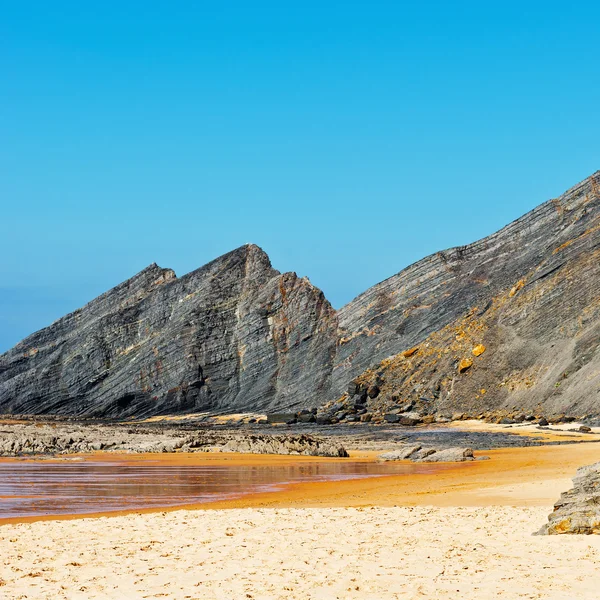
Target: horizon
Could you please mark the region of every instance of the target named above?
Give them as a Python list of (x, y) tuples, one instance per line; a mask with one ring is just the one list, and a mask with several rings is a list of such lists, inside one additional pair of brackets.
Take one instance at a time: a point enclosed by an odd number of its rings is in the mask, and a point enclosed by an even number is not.
[(219, 7), (130, 3), (127, 11), (111, 1), (96, 9), (65, 1), (50, 5), (7, 6), (0, 25), (3, 72), (0, 128), (2, 135), (0, 195), (4, 200), (0, 234), (0, 353), (155, 262), (184, 274), (249, 241), (265, 249), (276, 269), (309, 277), (337, 310), (370, 287), (437, 251), (467, 244), (486, 237), (592, 174), (600, 163), (597, 117), (600, 84), (594, 76), (598, 43), (594, 27), (600, 7), (589, 2), (585, 8), (535, 2), (526, 7), (511, 1), (498, 9), (473, 2), (400, 6), (394, 3), (281, 6), (269, 2), (250, 7), (236, 1)]

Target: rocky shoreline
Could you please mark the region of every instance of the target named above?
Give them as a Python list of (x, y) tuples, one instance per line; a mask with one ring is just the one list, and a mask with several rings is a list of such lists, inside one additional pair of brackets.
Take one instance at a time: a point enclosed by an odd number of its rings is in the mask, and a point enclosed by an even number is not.
[(439, 424), (417, 427), (386, 423), (379, 425), (364, 423), (341, 424), (327, 426), (314, 423), (264, 424), (262, 419), (254, 419), (253, 423), (177, 422), (162, 421), (153, 423), (86, 421), (62, 419), (45, 420), (24, 418), (20, 420), (0, 420), (0, 457), (65, 454), (100, 452), (133, 453), (210, 452), (230, 452), (337, 457), (347, 457), (349, 451), (361, 451), (403, 453), (410, 448), (416, 449), (414, 457), (433, 461), (433, 451), (438, 453), (438, 459), (445, 455), (439, 453), (451, 449), (487, 450), (504, 447), (520, 447), (556, 443), (570, 443), (559, 441), (548, 441), (535, 437), (507, 432), (466, 431)]

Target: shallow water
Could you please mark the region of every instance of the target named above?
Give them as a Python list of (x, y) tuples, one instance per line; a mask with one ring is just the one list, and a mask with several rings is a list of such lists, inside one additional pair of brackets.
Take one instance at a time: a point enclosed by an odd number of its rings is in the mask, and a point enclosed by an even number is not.
[(365, 462), (346, 460), (319, 462), (300, 461), (296, 464), (251, 465), (189, 465), (163, 464), (159, 460), (135, 461), (67, 460), (60, 462), (27, 459), (0, 462), (0, 519), (39, 516), (94, 513), (145, 508), (155, 508), (204, 503), (240, 497), (249, 494), (278, 490), (292, 483), (312, 481), (330, 481), (409, 473), (428, 473), (438, 470), (440, 466)]

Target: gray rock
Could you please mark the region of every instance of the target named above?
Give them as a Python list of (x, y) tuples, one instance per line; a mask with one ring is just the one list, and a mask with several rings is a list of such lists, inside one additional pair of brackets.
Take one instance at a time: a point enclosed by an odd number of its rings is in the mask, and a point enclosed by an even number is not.
[(548, 524), (544, 525), (538, 533), (551, 535), (556, 534), (600, 534), (600, 462), (593, 465), (580, 468), (573, 480), (573, 488), (562, 494), (548, 518)]
[(421, 420), (417, 418), (407, 416), (403, 415), (399, 415), (399, 423), (404, 426), (415, 426), (419, 424), (420, 424)]
[[(398, 398), (409, 398), (418, 392), (417, 384), (430, 385), (438, 394), (431, 409), (437, 413), (462, 413), (474, 415), (515, 406), (518, 413), (562, 414), (568, 410), (571, 415), (600, 415), (595, 375), (600, 367), (600, 306), (598, 302), (598, 282), (600, 278), (600, 171), (559, 197), (545, 203), (498, 232), (478, 242), (432, 255), (363, 293), (338, 312), (339, 324), (348, 341), (338, 347), (332, 389), (338, 389), (338, 381), (357, 377), (360, 363), (368, 363), (363, 375), (365, 382), (374, 382), (376, 371)], [(459, 376), (457, 366), (466, 358), (473, 362), (470, 369)], [(477, 332), (477, 339), (455, 335), (457, 331)]]
[(316, 420), (315, 416), (311, 413), (307, 414), (304, 414), (298, 415), (297, 420), (298, 423), (312, 423), (316, 422)]
[(421, 462), (428, 457), (436, 453), (438, 451), (434, 448), (423, 448), (418, 451), (411, 454), (410, 459), (414, 462)]
[(389, 423), (399, 423), (400, 421), (400, 417), (398, 414), (392, 413), (386, 413), (388, 414), (384, 414), (384, 420)]
[(360, 394), (362, 390), (361, 385), (353, 381), (351, 381), (348, 385), (347, 392), (350, 397)]
[(274, 413), (272, 414), (267, 414), (267, 422), (270, 424), (284, 424), (291, 423), (295, 422), (297, 417), (295, 413)]
[(289, 436), (249, 436), (228, 442), (220, 449), (224, 452), (236, 452), (260, 454), (278, 454), (285, 455), (290, 454), (331, 457), (349, 457), (344, 447), (312, 436), (304, 435), (295, 436), (290, 434)]
[(421, 450), (422, 446), (416, 445), (418, 446), (408, 446), (399, 450), (392, 451), (383, 453), (377, 457), (383, 461), (390, 461), (405, 460), (410, 458), (414, 455)]
[(455, 462), (474, 461), (473, 450), (469, 448), (449, 448), (442, 450), (436, 451), (426, 456), (415, 459), (421, 462)]
[[(11, 414), (50, 414), (120, 418), (170, 413), (290, 412), (339, 399), (362, 374), (380, 415), (391, 411), (390, 389), (397, 398), (427, 397), (428, 414), (459, 412), (471, 415), (515, 405), (523, 413), (543, 410), (544, 414), (600, 415), (593, 375), (600, 367), (600, 307), (597, 301), (600, 237), (600, 171), (494, 234), (472, 244), (435, 253), (369, 289), (336, 312), (309, 280), (274, 270), (262, 249), (247, 244), (178, 279), (172, 271), (154, 265), (24, 340), (0, 357), (0, 412)], [(455, 335), (462, 327), (478, 333), (483, 339)], [(457, 364), (473, 365), (459, 377)]]
[(169, 412), (278, 412), (315, 405), (317, 399), (328, 398), (337, 338), (337, 314), (321, 293), (307, 279), (273, 269), (266, 254), (257, 246), (247, 244), (178, 279), (172, 270), (160, 268), (155, 264), (48, 327), (32, 335), (0, 357), (0, 412), (15, 414), (59, 414), (111, 417), (143, 416)]

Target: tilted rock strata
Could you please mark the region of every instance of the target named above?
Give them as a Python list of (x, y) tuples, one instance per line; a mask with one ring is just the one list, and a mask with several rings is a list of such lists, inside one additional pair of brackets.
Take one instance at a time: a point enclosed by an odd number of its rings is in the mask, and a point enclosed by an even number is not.
[(183, 431), (166, 428), (125, 427), (89, 424), (49, 423), (32, 424), (22, 424), (4, 425), (5, 429), (0, 432), (0, 456), (20, 456), (107, 452), (124, 453), (220, 452), (317, 456), (342, 458), (349, 456), (342, 443), (333, 439), (306, 434), (286, 434), (250, 433), (232, 430), (218, 431), (213, 430)]
[(281, 274), (272, 268), (267, 255), (257, 247), (249, 245), (234, 251), (179, 279), (169, 270), (153, 265), (80, 309), (31, 336), (0, 357), (0, 412), (15, 414), (62, 414), (109, 417), (139, 416), (174, 412), (197, 411), (267, 410), (304, 406), (308, 399), (328, 398), (336, 341), (337, 315), (319, 290), (293, 273)]
[(258, 411), (277, 413), (322, 406), (316, 420), (376, 421), (397, 413), (399, 424), (418, 424), (432, 415), (477, 414), (492, 410), (508, 416), (516, 411), (548, 416), (563, 413), (600, 416), (600, 172), (553, 200), (547, 202), (498, 232), (478, 242), (432, 255), (363, 293), (337, 312), (308, 280), (272, 269), (268, 257), (257, 246), (244, 246), (183, 277), (154, 265), (73, 313), (25, 339), (0, 358), (0, 412), (15, 414), (59, 414), (118, 417), (201, 411), (224, 412)]
[(562, 494), (560, 500), (554, 505), (554, 510), (548, 517), (548, 524), (540, 529), (539, 534), (600, 534), (600, 463), (578, 469), (576, 476), (573, 480), (574, 488)]
[[(462, 264), (455, 254), (458, 278), (450, 273), (444, 283), (433, 286), (424, 300), (426, 284), (422, 284), (414, 301), (420, 315), (417, 319), (410, 310), (404, 309), (405, 317), (398, 320), (400, 331), (420, 329), (420, 333), (407, 336), (404, 351), (388, 356), (357, 377), (342, 398), (319, 411), (330, 416), (345, 414), (354, 407), (364, 414), (383, 416), (392, 413), (414, 415), (457, 415), (485, 416), (489, 413), (532, 419), (534, 415), (599, 415), (600, 406), (600, 176), (596, 174), (555, 201), (548, 202), (499, 233), (466, 249)], [(362, 352), (380, 337), (380, 347), (373, 352), (382, 354), (392, 348), (390, 315), (381, 314), (377, 333), (364, 337)], [(444, 323), (440, 321), (441, 315), (458, 314)], [(341, 327), (347, 322), (347, 314), (340, 313)]]
[(278, 436), (256, 435), (249, 435), (243, 438), (227, 442), (220, 450), (224, 452), (235, 452), (259, 454), (297, 455), (334, 457), (348, 457), (348, 453), (342, 445), (308, 435), (286, 435)]

